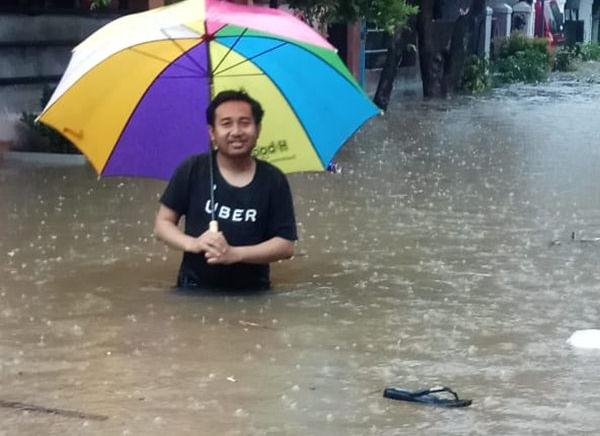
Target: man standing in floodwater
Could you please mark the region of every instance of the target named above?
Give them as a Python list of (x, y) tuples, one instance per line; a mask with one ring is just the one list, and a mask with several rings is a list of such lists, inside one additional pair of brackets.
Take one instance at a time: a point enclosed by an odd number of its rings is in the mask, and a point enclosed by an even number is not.
[[(228, 90), (217, 94), (208, 107), (206, 113), (210, 137), (215, 151), (190, 157), (181, 164), (172, 177), (160, 200), (161, 204), (155, 221), (154, 234), (171, 246), (184, 252), (177, 280), (177, 287), (208, 289), (268, 289), (270, 285), (269, 263), (293, 256), (297, 233), (291, 193), (287, 179), (281, 171), (267, 162), (254, 158), (252, 153), (257, 141), (264, 112), (260, 104), (243, 91)], [(208, 229), (212, 214), (218, 222), (219, 231)], [(185, 216), (185, 230), (181, 230), (178, 226), (181, 216)], [(212, 187), (214, 204), (210, 201)]]

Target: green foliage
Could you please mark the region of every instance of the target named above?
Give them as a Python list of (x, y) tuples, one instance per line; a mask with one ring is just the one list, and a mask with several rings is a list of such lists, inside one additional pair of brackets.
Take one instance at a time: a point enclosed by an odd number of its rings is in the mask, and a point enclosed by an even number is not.
[(547, 80), (551, 65), (554, 63), (553, 56), (548, 47), (548, 43), (546, 39), (538, 38), (530, 39), (519, 33), (515, 33), (508, 39), (502, 42), (499, 47), (492, 65), (492, 73), (494, 81), (498, 83), (512, 83), (516, 82), (537, 83)]
[(576, 62), (579, 57), (578, 50), (576, 46), (562, 46), (557, 49), (555, 53), (555, 61), (553, 67), (554, 70), (563, 72), (574, 71), (576, 70)]
[(314, 21), (326, 25), (336, 22), (355, 22), (360, 19), (364, 19), (391, 34), (397, 30), (405, 27), (410, 17), (418, 13), (418, 7), (407, 4), (405, 0), (289, 0), (289, 6), (301, 11), (309, 21)]
[(549, 70), (545, 56), (537, 52), (529, 51), (531, 52), (518, 52), (513, 55), (497, 60), (494, 64), (494, 71), (493, 76), (496, 81), (500, 83), (512, 83), (516, 82), (537, 83), (547, 80)]
[(406, 27), (410, 18), (418, 13), (418, 6), (407, 4), (405, 0), (355, 0), (358, 5), (361, 17), (369, 22), (373, 23), (379, 28), (383, 29), (392, 34), (396, 31)]
[(101, 9), (106, 8), (109, 6), (112, 0), (91, 0), (90, 9), (93, 10)]
[(600, 44), (596, 43), (590, 43), (586, 44), (578, 44), (576, 47), (577, 52), (580, 59), (585, 62), (588, 61), (600, 61)]
[(491, 87), (490, 64), (485, 58), (473, 55), (466, 60), (464, 69), (462, 87), (463, 91), (474, 94), (482, 93)]
[(577, 70), (577, 62), (600, 61), (600, 44), (596, 43), (589, 43), (583, 44), (579, 43), (574, 45), (561, 47), (556, 51), (555, 58), (554, 70), (559, 71), (573, 71)]
[[(34, 132), (42, 138), (42, 141), (33, 141), (29, 146), (28, 150), (38, 152), (61, 153), (79, 153), (76, 147), (69, 141), (53, 129), (36, 121), (38, 114), (34, 113), (23, 112), (19, 119)], [(44, 86), (40, 103), (42, 109), (46, 106), (55, 88)]]
[(583, 44), (579, 43), (574, 45), (560, 47), (556, 52), (555, 57), (554, 70), (563, 72), (568, 71), (574, 71), (578, 70), (581, 62), (596, 62), (600, 61), (600, 44), (596, 43), (589, 43)]

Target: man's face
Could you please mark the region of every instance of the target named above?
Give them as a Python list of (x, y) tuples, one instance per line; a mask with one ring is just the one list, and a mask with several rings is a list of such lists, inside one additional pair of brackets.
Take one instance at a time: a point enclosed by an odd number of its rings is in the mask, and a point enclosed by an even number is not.
[(256, 123), (253, 117), (250, 104), (244, 101), (228, 101), (221, 104), (216, 108), (215, 113), (214, 127), (210, 125), (209, 130), (212, 142), (224, 156), (232, 158), (247, 157), (251, 155), (252, 151), (256, 144), (260, 128)]

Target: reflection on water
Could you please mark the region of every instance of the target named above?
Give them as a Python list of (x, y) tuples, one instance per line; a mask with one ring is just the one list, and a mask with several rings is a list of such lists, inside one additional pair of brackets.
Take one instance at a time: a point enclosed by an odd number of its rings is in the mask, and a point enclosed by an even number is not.
[[(479, 99), (401, 102), (361, 131), (339, 155), (342, 174), (297, 174), (291, 176), (301, 237), (297, 259), (273, 266), (274, 292), (252, 294), (184, 294), (171, 290), (180, 256), (152, 238), (152, 222), (163, 183), (149, 180), (97, 179), (88, 167), (44, 167), (7, 161), (0, 169), (0, 399), (110, 417), (104, 422), (1, 408), (2, 433), (23, 435), (136, 434), (150, 435), (245, 434), (361, 435), (370, 434), (555, 434), (595, 432), (600, 426), (600, 382), (596, 376), (600, 352), (572, 350), (565, 341), (575, 329), (599, 328), (600, 244), (570, 240), (600, 237), (600, 199), (596, 174), (600, 159), (597, 106), (600, 99), (600, 86), (563, 80), (540, 87), (511, 87)], [(442, 410), (382, 399), (383, 387), (419, 388), (446, 384), (475, 403), (468, 410)]]

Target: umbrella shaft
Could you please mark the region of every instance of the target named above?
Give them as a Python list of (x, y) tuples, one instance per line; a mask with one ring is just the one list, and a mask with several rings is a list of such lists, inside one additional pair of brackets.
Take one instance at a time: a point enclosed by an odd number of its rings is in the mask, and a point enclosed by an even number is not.
[(210, 186), (210, 199), (211, 205), (210, 209), (211, 213), (211, 221), (215, 222), (215, 213), (214, 182), (214, 161), (213, 163), (214, 155), (212, 148), (209, 152), (209, 164)]

